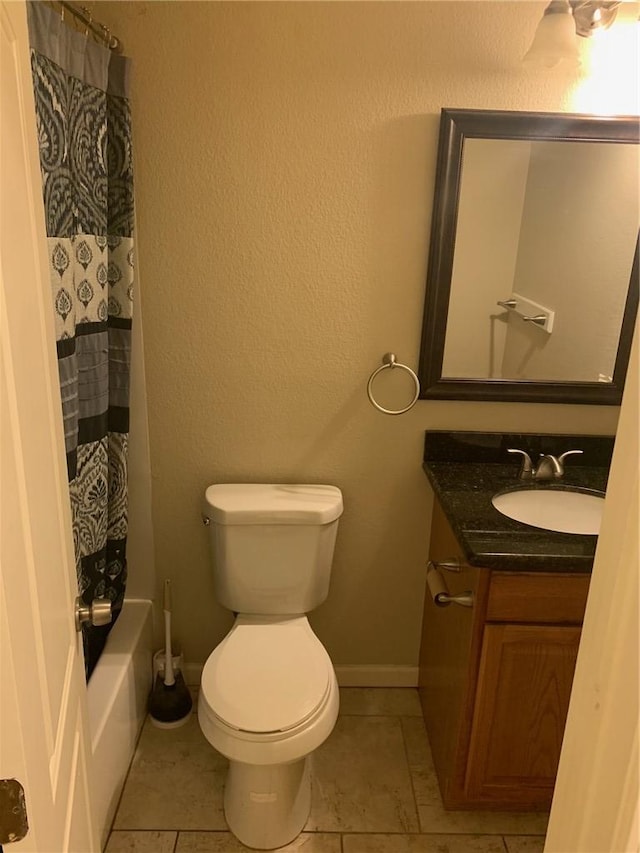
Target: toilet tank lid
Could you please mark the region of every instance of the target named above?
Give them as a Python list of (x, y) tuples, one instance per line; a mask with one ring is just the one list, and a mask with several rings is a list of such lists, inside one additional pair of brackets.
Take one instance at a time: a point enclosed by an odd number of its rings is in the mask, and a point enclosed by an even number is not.
[(205, 494), (206, 512), (215, 524), (296, 524), (319, 525), (327, 524), (339, 518), (343, 510), (342, 494), (339, 488), (329, 485), (274, 484), (217, 484), (207, 487)]

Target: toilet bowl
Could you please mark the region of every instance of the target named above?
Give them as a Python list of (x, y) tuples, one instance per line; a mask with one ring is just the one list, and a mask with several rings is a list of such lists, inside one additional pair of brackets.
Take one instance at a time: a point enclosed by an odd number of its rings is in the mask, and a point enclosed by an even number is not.
[(329, 657), (304, 616), (280, 620), (239, 616), (230, 632), (209, 658), (204, 667), (198, 704), (198, 719), (204, 735), (214, 748), (231, 761), (224, 796), (225, 815), (231, 831), (247, 846), (262, 849), (276, 848), (289, 843), (302, 831), (309, 815), (311, 799), (309, 756), (330, 734), (337, 718), (339, 705), (337, 681)]
[(339, 706), (338, 686), (330, 657), (310, 626), (305, 613), (326, 599), (338, 519), (342, 511), (342, 495), (336, 487), (320, 486), (234, 484), (207, 488), (203, 518), (211, 527), (217, 599), (238, 614), (230, 631), (213, 651), (204, 665), (198, 703), (198, 720), (205, 738), (230, 761), (224, 796), (225, 817), (232, 832), (247, 847), (271, 850), (289, 843), (302, 831), (309, 815), (311, 803), (310, 756), (327, 739), (336, 722)]

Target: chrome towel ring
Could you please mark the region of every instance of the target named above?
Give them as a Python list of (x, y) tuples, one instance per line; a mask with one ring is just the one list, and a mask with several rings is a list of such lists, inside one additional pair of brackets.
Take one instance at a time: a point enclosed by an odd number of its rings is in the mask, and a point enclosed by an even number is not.
[[(404, 364), (397, 362), (395, 354), (391, 353), (386, 353), (383, 357), (382, 362), (382, 366), (376, 369), (370, 376), (367, 386), (367, 393), (370, 401), (375, 408), (384, 413), (390, 415), (398, 415), (406, 412), (414, 406), (418, 399), (420, 392), (420, 386), (418, 378), (414, 371)], [(381, 406), (373, 397), (372, 388), (375, 377), (382, 371), (388, 368), (399, 368), (409, 373), (415, 384), (415, 392), (411, 401), (406, 407), (396, 410), (387, 409)]]

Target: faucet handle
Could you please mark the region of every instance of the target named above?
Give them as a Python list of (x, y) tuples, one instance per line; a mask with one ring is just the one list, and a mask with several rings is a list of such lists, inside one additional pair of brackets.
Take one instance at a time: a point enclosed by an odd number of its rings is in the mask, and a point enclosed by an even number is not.
[(534, 475), (534, 470), (532, 461), (528, 453), (520, 449), (510, 448), (506, 451), (515, 454), (522, 454), (522, 463), (518, 477), (521, 479), (531, 479)]
[(568, 456), (573, 455), (579, 455), (583, 454), (583, 450), (570, 450), (565, 452), (558, 457), (558, 462), (562, 464), (564, 459)]
[(569, 450), (562, 454), (557, 458), (551, 454), (541, 455), (537, 468), (533, 475), (535, 479), (544, 480), (553, 478), (558, 479), (564, 475), (564, 467), (563, 463), (565, 458), (570, 455), (578, 454), (582, 454), (582, 450)]

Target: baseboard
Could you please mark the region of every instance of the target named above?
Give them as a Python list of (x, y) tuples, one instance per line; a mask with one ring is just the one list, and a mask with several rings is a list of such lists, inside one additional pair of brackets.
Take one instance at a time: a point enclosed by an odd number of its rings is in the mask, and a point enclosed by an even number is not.
[[(418, 683), (418, 666), (390, 665), (335, 665), (335, 670), (339, 686), (347, 687), (416, 687)], [(199, 686), (204, 664), (186, 663), (183, 672), (186, 683), (190, 686)]]
[(341, 687), (418, 687), (418, 666), (391, 665), (335, 665), (335, 670), (338, 682)]

